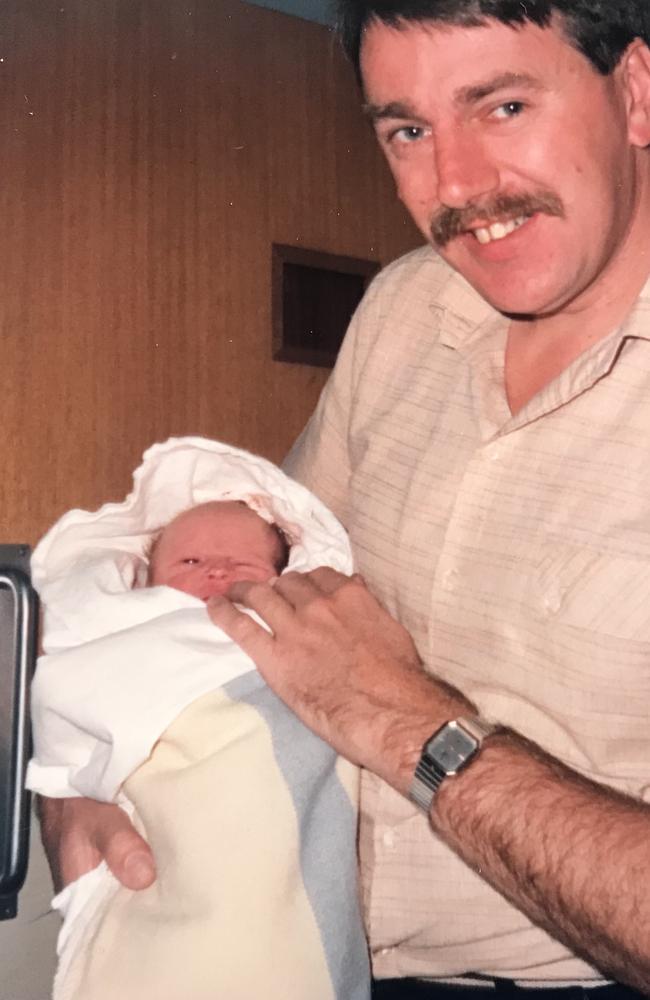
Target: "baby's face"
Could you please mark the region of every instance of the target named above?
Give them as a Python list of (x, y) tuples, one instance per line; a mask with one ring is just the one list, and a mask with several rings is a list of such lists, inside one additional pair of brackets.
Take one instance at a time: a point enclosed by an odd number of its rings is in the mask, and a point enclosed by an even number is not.
[(278, 558), (279, 540), (275, 530), (249, 508), (235, 502), (212, 502), (197, 506), (179, 515), (164, 529), (155, 547), (149, 573), (149, 585), (166, 585), (207, 601), (212, 595), (224, 595), (231, 584), (239, 580), (266, 581), (277, 575), (276, 563)]

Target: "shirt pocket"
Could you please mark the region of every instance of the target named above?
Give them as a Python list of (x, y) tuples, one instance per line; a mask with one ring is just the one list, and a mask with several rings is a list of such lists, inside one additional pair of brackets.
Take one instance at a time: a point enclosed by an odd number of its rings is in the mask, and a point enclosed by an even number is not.
[(631, 642), (650, 643), (650, 562), (616, 554), (599, 552), (583, 548), (564, 547), (560, 552), (551, 545), (541, 559), (538, 576), (539, 596), (543, 616), (559, 625), (565, 625), (584, 630), (595, 635), (608, 636)]

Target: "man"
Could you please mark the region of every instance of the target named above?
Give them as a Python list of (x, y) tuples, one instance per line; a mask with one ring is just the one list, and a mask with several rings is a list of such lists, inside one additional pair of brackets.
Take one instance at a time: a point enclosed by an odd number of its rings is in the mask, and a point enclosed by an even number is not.
[[(344, 40), (358, 66), (368, 113), (406, 206), (435, 250), (418, 251), (383, 272), (361, 307), (319, 407), (288, 466), (338, 512), (349, 528), (362, 577), (392, 615), (382, 609), (360, 579), (345, 580), (326, 570), (269, 585), (237, 584), (229, 596), (258, 610), (274, 631), (269, 636), (223, 597), (212, 604), (212, 617), (251, 654), (272, 686), (319, 734), (366, 769), (360, 858), (378, 998), (458, 995), (464, 983), (473, 997), (547, 985), (556, 995), (581, 996), (581, 983), (604, 997), (624, 995), (623, 987), (599, 985), (610, 978), (650, 993), (650, 845), (648, 697), (650, 678), (648, 475), (650, 254), (650, 55), (643, 3), (513, 3), (506, 0), (347, 0), (342, 4)], [(101, 834), (122, 878), (125, 861), (149, 863), (130, 833), (112, 819)], [(91, 845), (99, 822), (71, 822), (90, 863), (106, 845)], [(68, 875), (82, 863), (65, 852)]]

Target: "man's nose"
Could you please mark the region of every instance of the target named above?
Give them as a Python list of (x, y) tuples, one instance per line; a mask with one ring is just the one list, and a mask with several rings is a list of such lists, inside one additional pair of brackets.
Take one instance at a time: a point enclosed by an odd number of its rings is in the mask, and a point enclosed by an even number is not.
[(493, 155), (476, 137), (461, 127), (451, 127), (447, 131), (436, 135), (434, 150), (435, 161), (434, 166), (437, 185), (437, 201), (443, 206), (460, 209), (472, 203), (480, 203), (481, 199), (494, 193), (499, 189), (500, 179), (499, 170)]

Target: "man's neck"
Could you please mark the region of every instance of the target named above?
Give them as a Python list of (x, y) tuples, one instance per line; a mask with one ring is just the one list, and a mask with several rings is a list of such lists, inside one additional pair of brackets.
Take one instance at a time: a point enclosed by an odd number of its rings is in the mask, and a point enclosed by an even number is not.
[(579, 313), (574, 315), (522, 321), (513, 321), (508, 332), (505, 366), (505, 387), (510, 410), (514, 414), (523, 408), (528, 401), (569, 367), (575, 359), (590, 349), (592, 345), (608, 336), (624, 321), (631, 311), (645, 283), (641, 280), (634, 293), (623, 301), (619, 299), (616, 308), (604, 308), (597, 316)]

